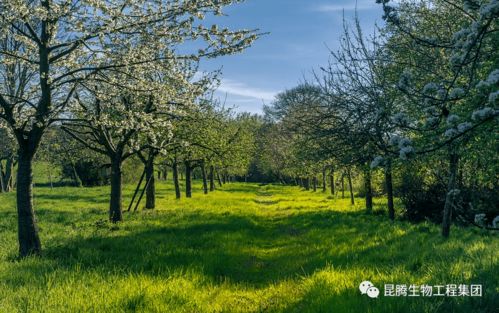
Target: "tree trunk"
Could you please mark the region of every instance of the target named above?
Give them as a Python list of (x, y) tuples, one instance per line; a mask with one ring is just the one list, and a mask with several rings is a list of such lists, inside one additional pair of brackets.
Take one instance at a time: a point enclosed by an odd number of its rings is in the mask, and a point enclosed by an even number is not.
[(52, 171), (51, 164), (49, 164), (48, 168), (49, 182), (51, 190), (53, 189)]
[(122, 221), (122, 160), (120, 156), (113, 156), (111, 162), (111, 193), (109, 215), (109, 220), (113, 223), (117, 222)]
[(206, 170), (204, 161), (202, 161), (201, 164), (201, 171), (202, 175), (203, 187), (204, 194), (208, 194), (208, 186)]
[(317, 190), (318, 179), (317, 176), (314, 176), (313, 179), (313, 191), (316, 192)]
[(191, 198), (192, 196), (192, 181), (191, 177), (192, 171), (190, 161), (185, 161), (185, 180), (186, 196), (187, 198)]
[(341, 177), (341, 181), (342, 195), (342, 199), (345, 198), (345, 186), (344, 181), (345, 173), (343, 172)]
[(457, 195), (456, 190), (456, 182), (458, 166), (458, 155), (454, 147), (450, 147), (449, 156), (449, 172), (448, 185), (445, 204), (444, 207), (442, 225), (442, 236), (446, 238), (449, 237), (451, 224), (452, 220), (452, 209)]
[(348, 181), (350, 193), (351, 205), (353, 205), (355, 204), (354, 197), (352, 182), (351, 175), (351, 171), (349, 168), (347, 173), (348, 179)]
[(308, 178), (305, 178), (305, 188), (308, 192), (310, 189), (310, 177), (306, 177)]
[(168, 176), (168, 169), (166, 167), (165, 165), (165, 167), (162, 171), (162, 178), (165, 182), (167, 180)]
[(19, 152), (17, 179), (17, 190), (16, 194), (17, 200), (18, 224), (18, 229), (19, 251), (20, 257), (25, 257), (31, 255), (39, 255), (41, 252), (41, 246), (33, 204), (32, 183), (33, 178), (32, 173), (32, 163), (33, 155), (21, 148)]
[(226, 173), (222, 174), (222, 183), (225, 184), (226, 184), (226, 174), (224, 174)]
[(146, 170), (146, 182), (147, 186), (146, 191), (146, 209), (154, 209), (155, 207), (155, 186), (154, 167), (154, 163), (155, 155), (154, 154), (151, 150), (150, 152), (147, 160), (145, 172)]
[(322, 191), (325, 192), (327, 191), (327, 184), (326, 180), (327, 182), (326, 172), (326, 168), (323, 168), (322, 175)]
[(214, 167), (212, 164), (210, 167), (209, 181), (210, 179), (210, 191), (215, 191), (215, 174)]
[(222, 187), (223, 186), (222, 181), (220, 175), (220, 174), (217, 170), (217, 178), (219, 186)]
[(9, 156), (6, 160), (6, 164), (4, 180), (4, 188), (6, 192), (10, 192), (14, 190), (13, 178), (14, 156), (12, 155), (13, 156)]
[(366, 208), (366, 212), (368, 213), (372, 213), (373, 207), (373, 198), (371, 180), (371, 172), (369, 164), (368, 163), (365, 167), (364, 174), (365, 194)]
[(181, 193), (179, 181), (179, 177), (178, 164), (176, 160), (177, 159), (175, 159), (172, 166), (173, 176), (173, 180), (175, 189), (176, 199), (180, 199), (181, 197)]
[(395, 217), (395, 216), (393, 193), (392, 168), (391, 161), (392, 160), (388, 160), (385, 169), (385, 181), (387, 193), (387, 201), (389, 216), (390, 220), (394, 221)]
[(74, 162), (71, 162), (71, 164), (73, 172), (73, 178), (75, 187), (82, 187), (82, 182), (76, 170), (76, 166), (75, 166)]
[(331, 169), (330, 176), (330, 187), (331, 193), (334, 197), (335, 193), (335, 186), (334, 175), (334, 171), (335, 170)]
[(3, 164), (1, 159), (0, 161), (0, 193), (2, 193), (6, 192), (4, 181), (4, 177)]

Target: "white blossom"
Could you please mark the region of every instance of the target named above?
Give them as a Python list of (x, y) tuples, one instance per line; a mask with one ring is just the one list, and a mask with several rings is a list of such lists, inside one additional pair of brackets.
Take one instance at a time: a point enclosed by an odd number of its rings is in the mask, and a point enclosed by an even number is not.
[(472, 124), (468, 122), (463, 122), (465, 123), (460, 123), (462, 124), (457, 125), (457, 130), (461, 133), (463, 133), (472, 127)]
[(447, 125), (451, 126), (455, 126), (459, 120), (459, 117), (457, 115), (453, 114), (452, 114), (448, 116), (446, 120), (447, 124)]
[(383, 164), (384, 160), (384, 158), (380, 156), (376, 156), (372, 162), (371, 161), (370, 167), (373, 168), (374, 168), (378, 167)]
[(448, 138), (452, 138), (458, 135), (459, 134), (458, 130), (454, 128), (449, 128), (451, 129), (447, 129), (444, 133), (444, 136)]
[(405, 160), (407, 160), (414, 152), (414, 148), (410, 146), (406, 146), (406, 147), (401, 148), (399, 154), (400, 159)]
[(462, 88), (456, 88), (452, 89), (449, 95), (451, 99), (458, 99), (464, 96), (465, 92)]
[(473, 112), (472, 114), (472, 118), (474, 121), (478, 121), (486, 119), (497, 114), (496, 110), (492, 109), (494, 108), (487, 107), (483, 107), (485, 108), (482, 108)]
[(497, 101), (499, 97), (499, 90), (496, 91), (489, 94), (488, 102), (491, 104), (495, 104)]

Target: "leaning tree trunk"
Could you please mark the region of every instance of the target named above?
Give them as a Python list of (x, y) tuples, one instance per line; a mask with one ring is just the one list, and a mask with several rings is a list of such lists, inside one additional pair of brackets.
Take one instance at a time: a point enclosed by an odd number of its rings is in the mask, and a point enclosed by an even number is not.
[(18, 229), (19, 251), (20, 257), (25, 257), (31, 255), (39, 255), (41, 252), (41, 246), (33, 204), (32, 175), (32, 163), (33, 155), (22, 147), (20, 147), (18, 154), (17, 189), (16, 195), (17, 199), (18, 225)]
[(387, 201), (389, 216), (390, 220), (394, 221), (395, 217), (394, 203), (393, 194), (393, 188), (392, 171), (392, 167), (391, 160), (388, 160), (385, 167), (385, 180), (387, 195)]
[(334, 171), (335, 170), (331, 169), (330, 176), (330, 185), (331, 195), (335, 196), (335, 188), (334, 175)]
[(186, 196), (187, 198), (191, 198), (192, 196), (192, 177), (191, 179), (192, 170), (191, 165), (189, 161), (185, 161), (185, 180)]
[(109, 213), (109, 218), (112, 223), (122, 221), (122, 163), (122, 159), (120, 155), (116, 155), (112, 157), (111, 164), (111, 193)]
[(76, 167), (74, 163), (75, 162), (71, 162), (72, 169), (73, 173), (73, 178), (75, 187), (82, 187), (82, 182), (77, 172)]
[(220, 175), (220, 174), (217, 169), (217, 178), (219, 186), (221, 187), (223, 186), (222, 181)]
[(212, 164), (210, 167), (209, 182), (210, 180), (210, 191), (215, 191), (216, 187), (215, 186), (215, 172), (214, 167)]
[(5, 178), (4, 180), (6, 184), (5, 185), (5, 189), (8, 193), (9, 192), (13, 191), (14, 187), (13, 179), (14, 165), (14, 156), (12, 155), (7, 159), (6, 164)]
[(364, 172), (365, 195), (366, 207), (366, 212), (368, 213), (372, 213), (373, 207), (373, 197), (371, 181), (371, 171), (369, 165), (366, 165)]
[(351, 171), (349, 168), (347, 173), (348, 179), (348, 181), (350, 193), (351, 204), (353, 205), (355, 204), (353, 190), (351, 175)]
[(449, 154), (449, 172), (448, 185), (446, 197), (443, 214), (442, 227), (442, 236), (446, 238), (449, 237), (452, 218), (452, 209), (454, 205), (455, 199), (457, 195), (456, 190), (456, 182), (458, 166), (458, 155), (454, 149), (456, 148), (451, 147)]
[(155, 207), (155, 188), (154, 165), (154, 161), (155, 157), (153, 152), (150, 152), (145, 166), (146, 166), (145, 170), (146, 174), (146, 206), (145, 204), (146, 209), (154, 209)]
[(181, 197), (181, 193), (179, 181), (179, 177), (178, 164), (176, 160), (175, 159), (172, 165), (173, 177), (173, 179), (176, 197), (176, 199), (180, 199)]
[(204, 194), (208, 194), (208, 188), (207, 175), (204, 161), (202, 161), (201, 164), (202, 179), (203, 183), (203, 188)]

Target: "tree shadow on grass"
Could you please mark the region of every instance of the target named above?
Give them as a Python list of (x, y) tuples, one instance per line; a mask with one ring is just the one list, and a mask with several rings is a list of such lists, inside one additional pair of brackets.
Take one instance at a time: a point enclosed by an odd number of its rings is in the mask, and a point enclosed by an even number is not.
[[(438, 235), (431, 233), (421, 235), (414, 226), (401, 234), (393, 231), (398, 226), (375, 216), (367, 216), (359, 212), (314, 211), (285, 216), (270, 217), (251, 215), (195, 213), (184, 214), (179, 220), (169, 221), (175, 217), (174, 212), (157, 212), (152, 221), (162, 220), (161, 224), (141, 220), (142, 224), (121, 224), (119, 229), (105, 228), (89, 237), (79, 237), (60, 241), (59, 246), (46, 246), (44, 258), (50, 261), (50, 266), (37, 263), (20, 264), (18, 271), (42, 272), (60, 269), (94, 271), (102, 275), (132, 273), (138, 273), (168, 278), (174, 272), (196, 271), (217, 283), (241, 283), (258, 289), (282, 281), (310, 275), (330, 265), (346, 269), (351, 268), (382, 269), (389, 271), (392, 267), (403, 266), (417, 274), (421, 267), (418, 252), (422, 242)], [(431, 243), (437, 248), (446, 242), (432, 239)], [(447, 255), (454, 256), (457, 252), (448, 250)], [(414, 261), (410, 259), (411, 254), (415, 257)]]

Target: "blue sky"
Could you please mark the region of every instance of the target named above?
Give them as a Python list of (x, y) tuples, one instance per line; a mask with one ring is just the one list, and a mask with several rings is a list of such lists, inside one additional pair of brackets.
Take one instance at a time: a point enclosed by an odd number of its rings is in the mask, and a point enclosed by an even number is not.
[[(271, 33), (254, 42), (253, 46), (241, 54), (226, 56), (214, 60), (204, 61), (201, 65), (202, 69), (207, 70), (222, 68), (223, 76), (222, 83), (215, 96), (226, 99), (226, 106), (236, 105), (238, 110), (256, 113), (261, 112), (263, 102), (270, 103), (276, 93), (295, 86), (306, 77), (310, 77), (311, 71), (327, 63), (329, 56), (329, 49), (335, 50), (342, 30), (342, 21), (343, 9), (348, 20), (353, 18), (356, 1), (340, 0), (246, 0), (246, 2), (228, 7), (223, 11), (230, 16), (216, 19), (218, 24), (234, 29), (241, 28), (258, 28), (263, 32)], [(375, 23), (381, 24), (382, 8), (373, 0), (357, 0), (358, 13), (365, 33), (373, 32)]]

